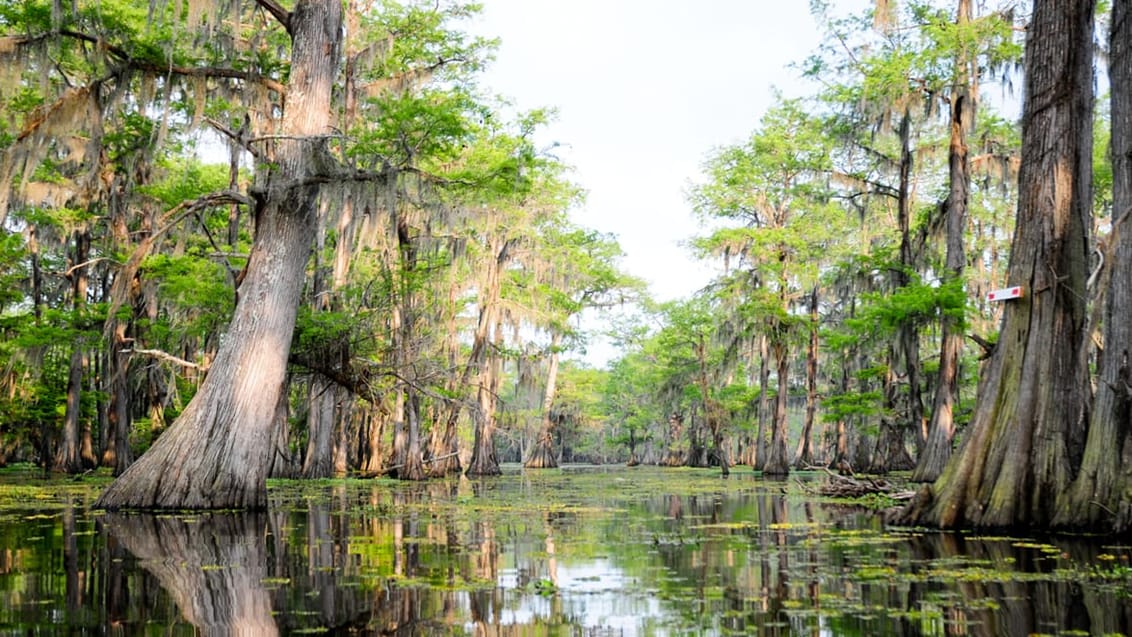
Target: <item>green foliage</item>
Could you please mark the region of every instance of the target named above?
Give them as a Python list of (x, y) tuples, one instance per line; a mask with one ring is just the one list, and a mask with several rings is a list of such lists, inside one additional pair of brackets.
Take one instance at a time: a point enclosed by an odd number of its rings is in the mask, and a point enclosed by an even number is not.
[(430, 90), (417, 93), (393, 94), (374, 99), (373, 107), (383, 113), (383, 117), (375, 122), (367, 122), (367, 129), (358, 133), (358, 142), (348, 150), (350, 157), (367, 162), (385, 161), (397, 166), (414, 166), (422, 160), (443, 165), (454, 160), (458, 153), (473, 140), (472, 128), (469, 116), (475, 105), (470, 96), (461, 92)]
[(25, 261), (26, 257), (24, 241), (20, 235), (14, 234), (0, 235), (0, 317), (4, 317), (11, 311), (18, 311), (17, 305), (25, 298), (20, 285), (25, 277)]
[(367, 349), (363, 345), (371, 340), (363, 336), (362, 331), (367, 325), (358, 314), (345, 312), (315, 311), (304, 305), (299, 311), (292, 346), (292, 350), (298, 354), (302, 360), (321, 363), (331, 369), (348, 362), (342, 358), (367, 354)]
[(141, 277), (157, 284), (161, 295), (168, 308), (167, 314), (159, 319), (159, 324), (150, 324), (148, 328), (159, 331), (171, 330), (184, 337), (203, 337), (213, 334), (225, 324), (234, 307), (234, 295), (227, 270), (221, 265), (211, 260), (190, 255), (175, 256), (158, 253), (146, 259), (141, 270)]
[(862, 295), (862, 304), (857, 316), (845, 321), (846, 328), (861, 338), (886, 338), (892, 335), (899, 326), (910, 323), (920, 325), (939, 320), (945, 316), (958, 320), (961, 326), (966, 317), (967, 295), (962, 281), (956, 280), (938, 284), (926, 284), (917, 280), (890, 293), (870, 293)]
[(127, 162), (131, 157), (140, 151), (148, 150), (151, 146), (156, 124), (153, 120), (140, 113), (134, 112), (122, 112), (117, 122), (117, 126), (103, 135), (103, 143), (110, 161), (121, 166)]
[(823, 412), (822, 419), (827, 422), (836, 422), (857, 417), (871, 417), (883, 413), (883, 394), (878, 391), (867, 391), (865, 392), (846, 392), (830, 396), (822, 401)]
[(218, 164), (203, 164), (196, 160), (179, 161), (166, 161), (161, 167), (163, 175), (160, 180), (139, 187), (138, 192), (156, 199), (167, 209), (193, 200), (207, 194), (227, 190), (229, 177), (229, 166)]

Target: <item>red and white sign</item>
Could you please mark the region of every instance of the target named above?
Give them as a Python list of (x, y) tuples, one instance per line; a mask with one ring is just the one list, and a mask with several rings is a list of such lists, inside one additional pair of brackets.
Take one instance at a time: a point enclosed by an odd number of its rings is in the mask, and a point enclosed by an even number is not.
[(987, 301), (1000, 301), (1021, 298), (1023, 295), (1023, 290), (1022, 286), (1015, 286), (1013, 287), (990, 291), (987, 296)]

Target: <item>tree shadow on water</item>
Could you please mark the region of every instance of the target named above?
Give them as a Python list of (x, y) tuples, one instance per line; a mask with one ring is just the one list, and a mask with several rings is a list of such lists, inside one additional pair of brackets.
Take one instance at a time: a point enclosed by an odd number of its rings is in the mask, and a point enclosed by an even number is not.
[(138, 559), (139, 565), (154, 575), (176, 603), (185, 619), (205, 635), (232, 634), (276, 635), (280, 632), (272, 614), (271, 596), (263, 585), (267, 563), (264, 533), (268, 519), (261, 513), (203, 513), (180, 516), (116, 513), (103, 515), (101, 522), (113, 537)]

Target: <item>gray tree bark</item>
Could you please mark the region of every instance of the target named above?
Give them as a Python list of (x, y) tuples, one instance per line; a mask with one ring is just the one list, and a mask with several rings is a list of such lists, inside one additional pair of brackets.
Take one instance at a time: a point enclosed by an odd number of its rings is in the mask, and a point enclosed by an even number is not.
[(96, 507), (153, 509), (264, 508), (278, 397), (284, 386), (286, 366), (308, 259), (315, 234), (319, 181), (326, 177), (319, 169), (326, 166), (332, 92), (338, 69), (342, 42), (343, 4), (329, 0), (300, 0), (285, 18), (293, 45), (285, 108), (278, 137), (269, 141), (257, 170), (255, 236), (233, 319), (207, 377), (180, 417), (141, 458), (115, 480), (96, 502)]

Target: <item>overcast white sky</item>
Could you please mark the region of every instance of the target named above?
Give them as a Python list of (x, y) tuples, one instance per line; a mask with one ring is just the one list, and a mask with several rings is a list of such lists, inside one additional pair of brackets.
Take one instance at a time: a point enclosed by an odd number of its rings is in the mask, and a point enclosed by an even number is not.
[[(790, 63), (799, 62), (816, 49), (820, 32), (802, 0), (484, 0), (484, 10), (473, 26), (476, 32), (502, 39), (497, 58), (482, 81), (493, 92), (511, 98), (522, 111), (543, 106), (558, 108), (558, 121), (546, 132), (546, 142), (561, 142), (559, 157), (576, 168), (575, 180), (588, 192), (587, 203), (573, 215), (579, 224), (616, 235), (626, 255), (622, 265), (631, 273), (649, 281), (653, 295), (662, 300), (688, 296), (711, 278), (707, 268), (693, 261), (680, 243), (699, 231), (683, 194), (709, 150), (746, 139), (770, 104), (774, 86), (790, 97), (807, 92)], [(838, 15), (868, 5), (872, 0), (836, 0)]]

